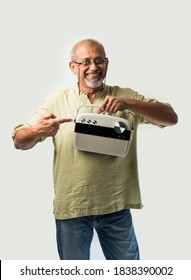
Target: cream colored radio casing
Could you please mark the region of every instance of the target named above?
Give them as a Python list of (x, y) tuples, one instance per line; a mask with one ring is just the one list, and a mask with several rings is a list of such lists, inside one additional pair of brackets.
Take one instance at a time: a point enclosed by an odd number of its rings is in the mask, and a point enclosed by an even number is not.
[(125, 119), (110, 115), (93, 113), (84, 113), (77, 115), (75, 120), (74, 139), (74, 147), (79, 150), (82, 151), (90, 152), (109, 155), (122, 157), (127, 155), (132, 137), (133, 137), (133, 124)]

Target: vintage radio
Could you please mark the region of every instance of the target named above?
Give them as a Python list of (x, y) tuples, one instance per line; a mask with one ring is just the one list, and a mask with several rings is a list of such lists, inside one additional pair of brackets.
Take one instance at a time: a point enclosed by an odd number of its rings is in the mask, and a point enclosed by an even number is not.
[(83, 105), (78, 108), (77, 114), (75, 119), (74, 140), (74, 147), (81, 151), (91, 152), (96, 153), (122, 157), (127, 155), (134, 130), (133, 125), (133, 117), (131, 121), (123, 118), (112, 115), (105, 114), (89, 113), (87, 112), (79, 114), (79, 110), (83, 107), (101, 107), (98, 105)]

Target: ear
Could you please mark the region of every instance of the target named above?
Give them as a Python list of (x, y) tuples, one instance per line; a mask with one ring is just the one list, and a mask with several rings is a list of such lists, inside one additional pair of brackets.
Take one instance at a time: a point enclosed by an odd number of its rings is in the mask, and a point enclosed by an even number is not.
[(109, 60), (106, 56), (106, 71), (108, 68)]
[(69, 61), (69, 66), (73, 74), (76, 75), (78, 71), (77, 66), (77, 64), (71, 61), (70, 63)]

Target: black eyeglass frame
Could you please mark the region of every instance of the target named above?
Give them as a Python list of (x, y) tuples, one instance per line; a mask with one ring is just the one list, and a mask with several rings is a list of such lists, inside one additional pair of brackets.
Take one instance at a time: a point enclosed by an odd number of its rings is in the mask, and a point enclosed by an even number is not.
[[(103, 64), (108, 62), (108, 61), (107, 57), (103, 58), (97, 57), (99, 58), (95, 58), (93, 61), (93, 62), (96, 66), (99, 65)], [(83, 65), (81, 66), (87, 67), (91, 65), (92, 64), (91, 60), (87, 59), (85, 59), (85, 60), (81, 62), (73, 61), (71, 62), (75, 63), (80, 66)], [(100, 62), (96, 62), (96, 59), (102, 59), (102, 61)], [(89, 60), (89, 63), (88, 64), (84, 63), (88, 60)]]

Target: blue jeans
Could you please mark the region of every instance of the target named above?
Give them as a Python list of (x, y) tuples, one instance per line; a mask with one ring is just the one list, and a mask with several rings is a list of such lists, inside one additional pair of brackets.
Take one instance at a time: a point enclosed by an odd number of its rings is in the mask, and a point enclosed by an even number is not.
[(135, 234), (133, 225), (132, 220), (130, 209), (125, 209), (118, 212), (102, 215), (97, 215), (74, 218), (66, 220), (56, 220), (57, 238), (57, 243), (59, 256), (61, 260), (90, 260), (90, 249), (91, 243), (93, 236), (94, 227), (97, 232), (98, 236), (102, 249), (104, 255), (107, 260), (139, 260), (139, 252), (138, 245)]

